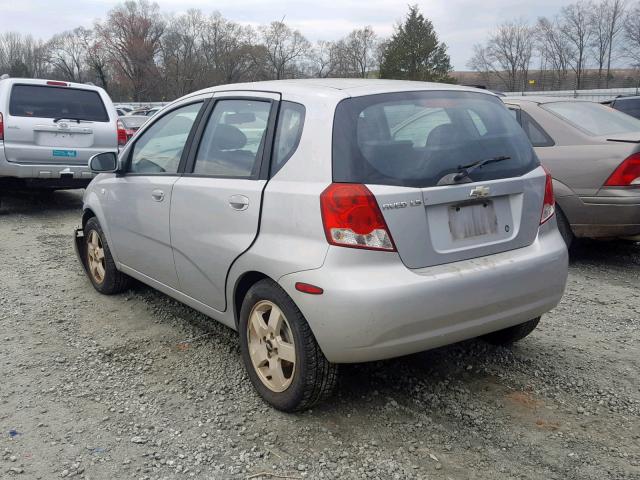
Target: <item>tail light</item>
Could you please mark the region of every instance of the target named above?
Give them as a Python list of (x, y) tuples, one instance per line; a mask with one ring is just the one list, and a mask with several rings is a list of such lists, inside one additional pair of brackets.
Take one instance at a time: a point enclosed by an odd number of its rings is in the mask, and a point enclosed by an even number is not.
[(46, 84), (52, 86), (68, 86), (68, 83), (59, 81), (47, 81)]
[(633, 186), (640, 187), (640, 152), (633, 154), (627, 158), (618, 166), (607, 180), (604, 185), (612, 187), (624, 187)]
[(320, 197), (322, 219), (327, 240), (330, 244), (340, 246), (376, 250), (395, 251), (396, 249), (392, 238), (375, 198), (366, 186), (361, 184), (333, 183), (323, 191)]
[(543, 166), (546, 174), (545, 185), (544, 197), (541, 217), (540, 224), (543, 224), (553, 216), (555, 212), (555, 201), (553, 189), (552, 177), (549, 171)]
[(122, 121), (118, 119), (117, 124), (117, 132), (118, 146), (125, 146), (128, 140), (127, 136), (127, 132)]
[(3, 116), (1, 112), (0, 115), (0, 141), (3, 141), (4, 139), (4, 127)]

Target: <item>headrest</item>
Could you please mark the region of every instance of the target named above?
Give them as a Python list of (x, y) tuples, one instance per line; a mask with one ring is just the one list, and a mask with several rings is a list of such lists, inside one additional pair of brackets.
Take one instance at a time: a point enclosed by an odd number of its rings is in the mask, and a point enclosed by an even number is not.
[(247, 144), (247, 136), (239, 129), (233, 125), (221, 124), (217, 124), (211, 143), (211, 147), (217, 150), (236, 150), (241, 149)]

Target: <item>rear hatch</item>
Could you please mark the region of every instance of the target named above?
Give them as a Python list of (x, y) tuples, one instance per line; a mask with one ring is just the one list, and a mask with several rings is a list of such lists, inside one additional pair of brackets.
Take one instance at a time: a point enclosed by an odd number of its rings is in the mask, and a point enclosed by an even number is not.
[[(334, 182), (362, 183), (366, 185), (376, 198), (402, 261), (408, 268), (420, 268), (488, 255), (529, 245), (536, 239), (544, 196), (545, 175), (525, 134), (497, 97), (488, 94), (462, 91), (424, 91), (395, 93), (349, 98), (337, 106), (334, 126), (333, 165)], [(493, 160), (481, 166), (470, 166), (485, 160)], [(453, 179), (461, 171), (461, 177)]]
[(9, 162), (28, 164), (45, 164), (86, 165), (89, 158), (94, 154), (117, 148), (117, 141), (115, 119), (111, 119), (102, 97), (98, 91), (67, 86), (62, 82), (57, 82), (62, 84), (57, 86), (42, 84), (14, 84), (11, 90), (9, 104), (9, 115), (5, 115), (5, 137), (4, 141), (5, 155)]

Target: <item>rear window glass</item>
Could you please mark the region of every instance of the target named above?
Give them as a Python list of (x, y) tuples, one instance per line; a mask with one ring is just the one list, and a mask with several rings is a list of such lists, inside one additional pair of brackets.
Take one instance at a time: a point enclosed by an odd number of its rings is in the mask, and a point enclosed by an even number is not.
[(600, 136), (621, 133), (625, 133), (640, 132), (640, 120), (610, 108), (596, 103), (575, 101), (577, 102), (554, 102), (541, 105), (541, 106), (567, 121), (574, 126), (594, 136)]
[(109, 117), (99, 93), (95, 91), (61, 87), (30, 85), (14, 85), (11, 92), (10, 105), (10, 115), (20, 117), (77, 119), (98, 122), (109, 122)]
[(614, 101), (613, 106), (615, 109), (640, 119), (640, 98), (635, 98), (633, 99), (618, 99)]
[(511, 157), (507, 160), (487, 164), (471, 173), (472, 180), (479, 181), (523, 175), (539, 164), (527, 137), (513, 117), (498, 98), (483, 93), (429, 91), (392, 93), (351, 98), (342, 101), (336, 109), (333, 134), (333, 181), (420, 187), (434, 186), (445, 176), (477, 161), (504, 156)]

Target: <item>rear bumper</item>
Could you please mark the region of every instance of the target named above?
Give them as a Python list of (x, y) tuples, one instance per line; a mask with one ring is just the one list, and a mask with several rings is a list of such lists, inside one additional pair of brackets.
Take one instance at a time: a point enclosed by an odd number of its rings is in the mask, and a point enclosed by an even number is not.
[(570, 202), (568, 209), (561, 205), (570, 222), (574, 234), (578, 237), (601, 238), (628, 237), (640, 235), (640, 196), (599, 196), (595, 197), (574, 197)]
[(4, 150), (0, 142), (0, 178), (6, 177), (20, 179), (36, 179), (44, 183), (55, 184), (58, 182), (63, 183), (67, 182), (70, 186), (74, 183), (87, 185), (93, 179), (94, 175), (87, 165), (41, 164), (25, 164), (8, 162), (4, 155)]
[[(405, 355), (453, 343), (502, 329), (536, 318), (556, 306), (563, 294), (566, 282), (568, 257), (565, 245), (553, 220), (543, 226), (534, 243), (524, 248), (464, 261), (411, 271), (401, 263), (397, 254), (331, 247), (322, 268), (285, 275), (279, 282), (302, 311), (326, 357), (332, 362), (341, 363), (369, 361)], [(294, 284), (299, 281), (318, 285), (324, 289), (323, 295), (309, 295), (297, 291)]]

